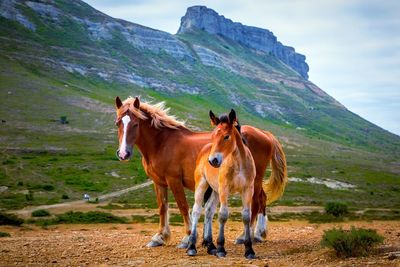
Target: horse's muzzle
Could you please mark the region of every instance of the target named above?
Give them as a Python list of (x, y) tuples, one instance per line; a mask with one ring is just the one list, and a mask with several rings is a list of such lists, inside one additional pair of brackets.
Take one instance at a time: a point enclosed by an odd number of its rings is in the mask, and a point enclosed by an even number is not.
[(215, 154), (217, 155), (211, 157), (211, 155), (208, 160), (210, 165), (216, 168), (219, 168), (221, 166), (222, 162), (222, 155), (219, 153)]
[(116, 152), (116, 154), (117, 158), (121, 161), (127, 161), (131, 158), (132, 154), (132, 151), (130, 150), (126, 150), (125, 153), (121, 153), (119, 149)]

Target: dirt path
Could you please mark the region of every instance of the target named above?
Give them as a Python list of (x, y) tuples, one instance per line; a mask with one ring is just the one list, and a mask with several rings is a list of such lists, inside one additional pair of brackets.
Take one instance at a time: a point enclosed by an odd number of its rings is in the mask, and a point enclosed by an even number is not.
[[(72, 209), (77, 206), (81, 206), (87, 204), (87, 200), (78, 200), (76, 201), (72, 201), (63, 203), (48, 205), (44, 205), (31, 207), (27, 207), (23, 209), (15, 211), (12, 212), (14, 213), (24, 217), (28, 216), (34, 211), (40, 209)], [(117, 197), (123, 194), (143, 188), (148, 186), (152, 184), (154, 182), (152, 181), (148, 181), (141, 184), (121, 190), (98, 196), (99, 201), (103, 201), (114, 197)]]
[(166, 247), (148, 248), (144, 246), (156, 231), (157, 224), (128, 224), (64, 225), (51, 226), (47, 229), (22, 227), (11, 227), (1, 226), (0, 230), (10, 233), (11, 237), (0, 238), (0, 266), (7, 266), (270, 266), (400, 266), (400, 259), (389, 260), (387, 256), (390, 251), (400, 251), (400, 221), (351, 222), (352, 226), (376, 229), (385, 239), (384, 243), (375, 250), (372, 256), (359, 258), (341, 259), (337, 258), (331, 250), (323, 248), (319, 245), (323, 231), (334, 226), (341, 226), (347, 229), (351, 226), (347, 223), (318, 225), (300, 221), (282, 222), (270, 222), (270, 230), (267, 242), (255, 245), (254, 249), (258, 258), (250, 261), (243, 258), (244, 248), (233, 244), (233, 240), (242, 231), (242, 223), (228, 221), (226, 229), (227, 238), (226, 242), (227, 258), (221, 259), (208, 255), (203, 247), (198, 248), (198, 257), (188, 257), (184, 250), (175, 248), (183, 236), (182, 227), (171, 226), (172, 236), (170, 243)]

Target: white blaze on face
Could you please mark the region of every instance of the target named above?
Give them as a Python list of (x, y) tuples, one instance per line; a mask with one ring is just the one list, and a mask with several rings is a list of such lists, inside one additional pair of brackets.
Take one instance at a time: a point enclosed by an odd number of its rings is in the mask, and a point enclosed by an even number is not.
[(122, 142), (119, 151), (120, 157), (123, 158), (125, 157), (127, 153), (126, 148), (126, 143), (127, 129), (128, 125), (131, 120), (131, 118), (127, 115), (126, 115), (122, 118), (123, 128), (123, 133)]

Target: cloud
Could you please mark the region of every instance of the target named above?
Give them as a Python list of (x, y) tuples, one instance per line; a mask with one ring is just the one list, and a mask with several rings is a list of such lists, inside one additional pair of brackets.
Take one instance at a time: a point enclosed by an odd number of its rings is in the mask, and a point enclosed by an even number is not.
[(371, 0), (326, 1), (314, 0), (302, 0), (298, 1), (286, 0), (275, 1), (253, 0), (224, 0), (220, 1), (206, 0), (194, 1), (172, 0), (168, 1), (160, 0), (91, 0), (86, 2), (108, 15), (172, 33), (178, 30), (181, 18), (185, 13), (187, 7), (194, 5), (206, 5), (226, 17), (244, 24), (271, 30), (283, 44), (295, 47), (296, 51), (306, 55), (310, 70), (310, 80), (341, 102), (352, 111), (373, 122), (400, 135), (400, 122), (399, 113), (400, 94), (400, 1), (394, 0), (379, 1)]

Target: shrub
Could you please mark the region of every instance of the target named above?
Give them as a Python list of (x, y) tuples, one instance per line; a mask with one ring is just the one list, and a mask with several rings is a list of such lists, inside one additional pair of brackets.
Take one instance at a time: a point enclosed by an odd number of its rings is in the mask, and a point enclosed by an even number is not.
[(337, 256), (342, 257), (348, 257), (367, 256), (374, 244), (382, 242), (384, 238), (378, 234), (375, 230), (370, 229), (356, 228), (354, 226), (349, 230), (344, 230), (341, 228), (338, 229), (334, 228), (329, 230), (325, 230), (322, 238), (321, 245), (332, 248), (336, 251)]
[(48, 191), (53, 191), (55, 189), (53, 185), (47, 184), (43, 185), (42, 184), (42, 189)]
[(0, 237), (10, 237), (10, 234), (6, 232), (0, 232)]
[(63, 194), (61, 198), (64, 199), (69, 199), (69, 196), (67, 194)]
[(33, 216), (31, 217), (42, 217), (49, 216), (50, 214), (50, 212), (46, 210), (41, 209), (33, 211), (31, 215)]
[(13, 214), (5, 213), (0, 213), (0, 225), (9, 225), (20, 226), (24, 221), (24, 220), (20, 218)]
[(34, 196), (32, 191), (29, 190), (28, 194), (25, 195), (27, 201), (33, 201), (34, 200)]
[(336, 217), (339, 217), (344, 215), (348, 213), (348, 208), (346, 204), (337, 202), (329, 202), (325, 204), (325, 212), (326, 214), (330, 214)]

